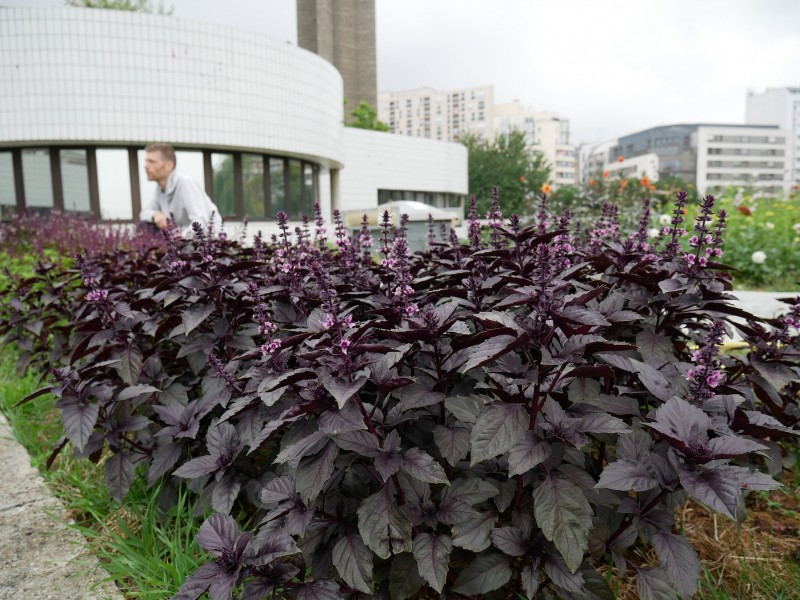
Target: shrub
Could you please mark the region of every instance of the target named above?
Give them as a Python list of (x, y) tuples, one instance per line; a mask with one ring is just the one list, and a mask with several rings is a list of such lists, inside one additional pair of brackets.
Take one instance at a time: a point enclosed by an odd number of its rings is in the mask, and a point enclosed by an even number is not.
[[(496, 202), (488, 212), (489, 238), (484, 244), (475, 210), (471, 210), (468, 243), (435, 240), (427, 253), (410, 255), (402, 226), (393, 232), (386, 214), (381, 237), (374, 241), (366, 227), (351, 240), (338, 218), (331, 252), (322, 220), (291, 233), (280, 214), (281, 236), (249, 248), (207, 237), (198, 226), (193, 242), (168, 237), (168, 247), (138, 254), (122, 250), (82, 262), (64, 277), (45, 270), (21, 284), (0, 331), (38, 356), (47, 351), (60, 363), (53, 386), (66, 432), (56, 451), (70, 443), (78, 454), (103, 463), (111, 494), (122, 500), (139, 470), (151, 484), (168, 475), (183, 478), (218, 511), (202, 527), (197, 541), (214, 557), (187, 580), (175, 599), (226, 598), (241, 584), (244, 598), (428, 597), (436, 591), (457, 597), (614, 597), (594, 566), (611, 561), (621, 574), (633, 573), (642, 598), (691, 597), (701, 574), (698, 556), (676, 529), (674, 508), (689, 496), (732, 519), (743, 509), (742, 491), (772, 489), (781, 465), (779, 439), (797, 434), (800, 301), (783, 318), (767, 322), (730, 306), (728, 270), (715, 260), (722, 250), (725, 214), (712, 221), (713, 197), (704, 198), (687, 252), (681, 249), (686, 194), (680, 194), (668, 231), (654, 242), (647, 237), (650, 214), (646, 205), (635, 233), (622, 235), (614, 207), (606, 206), (585, 242), (570, 232), (570, 215), (551, 216), (544, 197), (534, 224), (524, 228), (515, 216), (504, 222)], [(723, 334), (732, 327), (742, 333), (751, 348), (738, 356), (719, 355)], [(659, 564), (649, 562), (646, 549), (653, 548)]]

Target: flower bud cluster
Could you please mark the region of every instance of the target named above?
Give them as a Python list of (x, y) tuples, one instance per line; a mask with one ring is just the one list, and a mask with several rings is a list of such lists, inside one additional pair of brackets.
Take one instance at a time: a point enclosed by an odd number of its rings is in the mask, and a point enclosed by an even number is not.
[(234, 386), (234, 379), (232, 374), (225, 367), (220, 358), (212, 352), (207, 356), (207, 362), (218, 378), (224, 381), (226, 387), (231, 388)]
[(708, 333), (703, 347), (693, 353), (692, 360), (696, 365), (687, 371), (686, 378), (689, 382), (689, 389), (688, 400), (697, 404), (701, 404), (706, 400), (715, 396), (714, 390), (724, 381), (724, 375), (721, 370), (718, 358), (719, 351), (718, 347), (721, 343), (724, 335), (724, 323), (718, 320), (713, 323)]
[(95, 288), (86, 294), (85, 299), (89, 302), (99, 302), (107, 299), (108, 295), (108, 290), (104, 289)]

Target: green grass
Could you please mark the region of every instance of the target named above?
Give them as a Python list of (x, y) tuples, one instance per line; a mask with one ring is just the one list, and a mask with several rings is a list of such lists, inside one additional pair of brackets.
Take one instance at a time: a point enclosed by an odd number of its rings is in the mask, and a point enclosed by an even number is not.
[[(84, 459), (75, 459), (66, 448), (48, 471), (45, 464), (62, 432), (58, 409), (54, 409), (54, 399), (49, 393), (14, 409), (17, 402), (40, 387), (37, 377), (30, 373), (20, 377), (16, 369), (17, 354), (7, 347), (0, 359), (0, 409), (5, 415), (16, 438), (30, 453), (33, 465), (38, 468), (56, 496), (61, 499), (74, 522), (67, 524), (85, 537), (87, 549), (97, 557), (127, 598), (156, 600), (171, 597), (185, 580), (204, 560), (206, 555), (195, 542), (196, 534), (206, 515), (196, 509), (194, 498), (185, 488), (166, 490), (164, 481), (148, 490), (141, 477), (134, 485), (122, 506), (110, 497), (103, 479), (103, 469)], [(176, 502), (166, 513), (159, 506), (160, 496), (169, 492), (175, 494)]]

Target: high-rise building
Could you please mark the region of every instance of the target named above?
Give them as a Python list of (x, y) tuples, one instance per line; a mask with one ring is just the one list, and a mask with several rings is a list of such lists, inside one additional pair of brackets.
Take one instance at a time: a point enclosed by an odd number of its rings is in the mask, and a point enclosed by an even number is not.
[(481, 139), (492, 139), (493, 86), (479, 86), (477, 87), (448, 90), (435, 90), (431, 88), (422, 88), (397, 92), (387, 91), (378, 93), (378, 118), (389, 125), (391, 131), (398, 134), (416, 137), (422, 137), (446, 141), (453, 141), (463, 134), (470, 133), (477, 135)]
[(518, 100), (509, 103), (494, 105), (493, 136), (505, 135), (516, 129), (524, 132), (527, 140), (533, 149), (542, 153), (546, 159), (551, 169), (551, 182), (554, 186), (573, 185), (577, 183), (577, 163), (576, 148), (570, 142), (569, 120), (560, 117), (557, 113), (549, 111), (538, 111), (530, 107), (522, 106)]
[(346, 120), (350, 114), (363, 101), (375, 107), (377, 103), (375, 7), (375, 0), (297, 0), (297, 17), (298, 45), (317, 54), (334, 65), (341, 74), (344, 82), (345, 110)]
[(784, 88), (771, 88), (759, 93), (748, 91), (746, 105), (746, 123), (754, 125), (775, 125), (791, 133), (794, 158), (791, 167), (791, 177), (795, 185), (800, 185), (800, 87), (786, 87)]
[(794, 146), (791, 132), (771, 125), (711, 124), (679, 124), (652, 128), (621, 137), (609, 152), (609, 157), (621, 156), (625, 160), (647, 154), (657, 154), (659, 177), (677, 176), (696, 186), (701, 193), (720, 190), (729, 186), (746, 187), (769, 194), (788, 193), (792, 183), (790, 169), (793, 159)]

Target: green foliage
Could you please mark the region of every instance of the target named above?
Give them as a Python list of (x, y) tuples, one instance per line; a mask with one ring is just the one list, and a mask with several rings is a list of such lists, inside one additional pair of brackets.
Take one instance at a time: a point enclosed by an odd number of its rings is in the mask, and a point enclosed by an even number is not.
[(377, 116), (377, 110), (367, 102), (360, 102), (357, 108), (350, 113), (352, 119), (345, 124), (350, 127), (371, 130), (386, 132), (390, 131), (389, 125), (379, 120)]
[(468, 147), (469, 192), (476, 196), (479, 214), (484, 215), (488, 209), (491, 199), (491, 191), (494, 186), (500, 186), (503, 211), (506, 215), (517, 214), (521, 216), (533, 214), (537, 205), (537, 195), (550, 176), (550, 168), (542, 154), (533, 150), (527, 141), (524, 132), (513, 129), (510, 134), (498, 136), (492, 141), (482, 140), (473, 134), (466, 134), (458, 140)]
[(164, 15), (172, 15), (174, 7), (165, 8), (163, 1), (159, 1), (156, 6), (151, 0), (65, 0), (65, 5), (74, 7), (106, 9)]
[[(723, 262), (736, 268), (734, 283), (739, 289), (763, 289), (779, 291), (798, 291), (800, 287), (800, 198), (786, 200), (771, 198), (750, 198), (736, 199), (729, 197), (720, 200), (718, 205), (728, 213), (728, 225), (724, 250)], [(757, 262), (756, 252), (763, 252), (766, 258), (763, 263)]]

